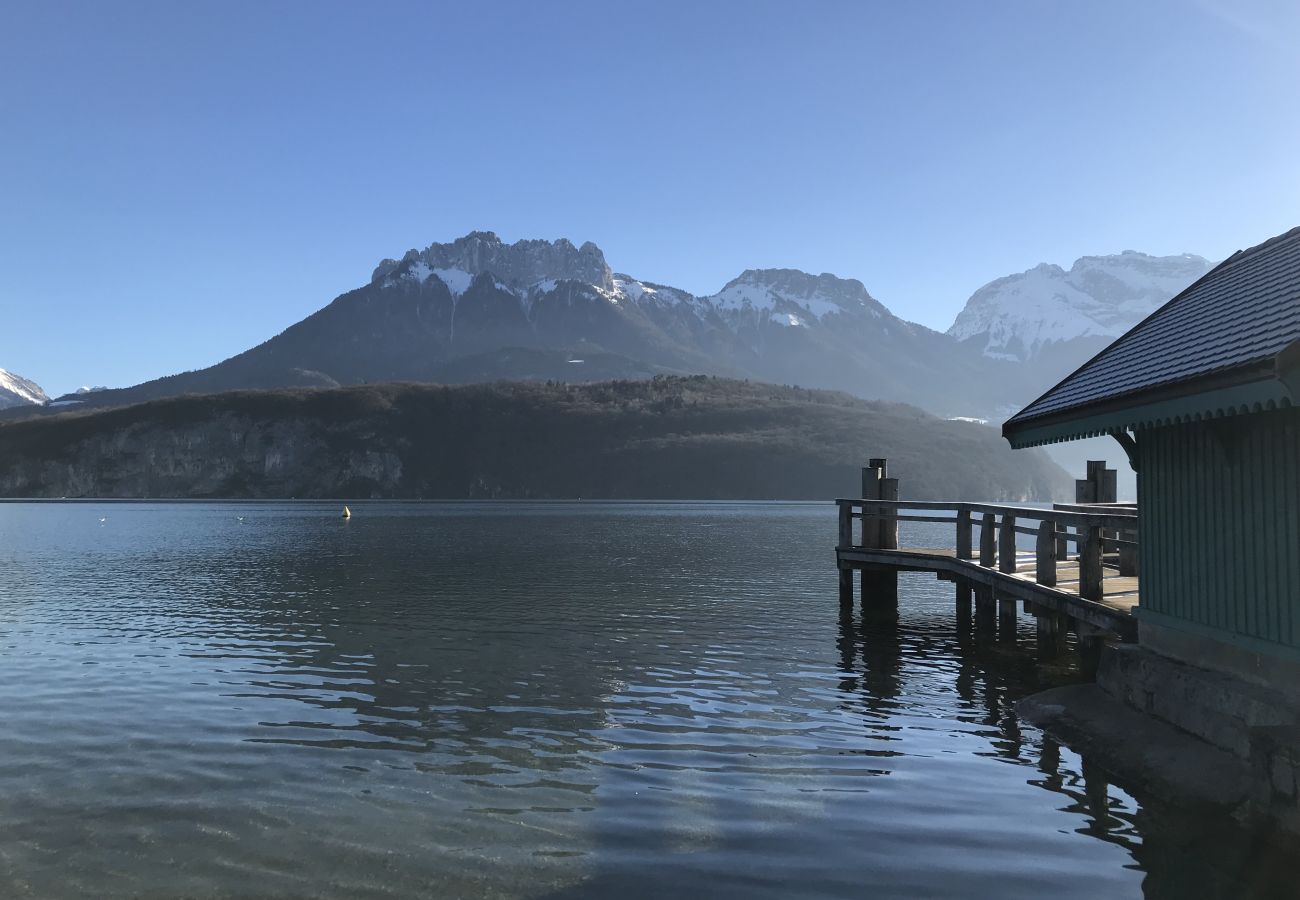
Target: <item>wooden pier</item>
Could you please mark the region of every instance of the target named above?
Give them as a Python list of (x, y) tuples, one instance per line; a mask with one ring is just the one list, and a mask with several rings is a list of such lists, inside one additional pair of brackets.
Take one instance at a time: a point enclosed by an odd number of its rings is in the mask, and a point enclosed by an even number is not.
[[(840, 603), (851, 604), (854, 596), (853, 572), (861, 572), (861, 600), (864, 611), (888, 615), (897, 611), (897, 572), (934, 572), (940, 579), (955, 582), (958, 617), (974, 617), (975, 625), (1013, 634), (1018, 603), (1037, 619), (1040, 641), (1063, 644), (1067, 630), (1086, 640), (1112, 636), (1128, 642), (1137, 639), (1137, 622), (1132, 612), (1138, 604), (1138, 516), (1136, 505), (1088, 502), (1089, 497), (1113, 495), (1113, 473), (1101, 463), (1089, 463), (1089, 478), (1079, 482), (1079, 502), (1044, 508), (989, 503), (898, 501), (898, 479), (887, 477), (885, 459), (872, 459), (863, 472), (863, 498), (837, 500), (839, 515), (838, 563)], [(899, 547), (898, 522), (950, 523), (954, 529), (952, 547)], [(1034, 537), (1033, 550), (1020, 548), (1019, 536)]]

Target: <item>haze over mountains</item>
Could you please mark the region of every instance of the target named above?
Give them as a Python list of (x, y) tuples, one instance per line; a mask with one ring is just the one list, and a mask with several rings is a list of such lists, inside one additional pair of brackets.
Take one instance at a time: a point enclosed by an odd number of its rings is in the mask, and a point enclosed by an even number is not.
[(857, 280), (784, 269), (748, 269), (713, 295), (701, 297), (654, 281), (614, 272), (595, 243), (531, 240), (507, 244), (490, 232), (474, 232), (448, 244), (436, 244), (378, 264), (369, 283), (341, 295), (324, 308), (259, 346), (206, 369), (170, 376), (130, 388), (74, 397), (90, 406), (116, 405), (181, 394), (255, 388), (352, 385), (390, 381), (466, 383), (503, 379), (588, 381), (667, 374), (703, 373), (845, 391), (867, 398), (909, 402), (940, 415), (998, 418), (1050, 386), (1052, 374), (1059, 378), (1210, 267), (1195, 256), (1155, 257), (1133, 253), (1079, 259), (1069, 271), (1048, 264), (991, 283), (975, 293), (946, 335), (895, 316)]

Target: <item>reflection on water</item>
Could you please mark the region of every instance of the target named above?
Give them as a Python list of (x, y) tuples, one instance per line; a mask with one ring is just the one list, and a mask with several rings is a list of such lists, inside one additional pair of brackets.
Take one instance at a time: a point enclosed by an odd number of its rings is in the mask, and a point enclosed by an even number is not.
[(369, 504), (345, 524), (333, 508), (314, 504), (0, 504), (0, 883), (0, 895), (397, 896), (429, 893), (517, 897), (675, 896), (1268, 896), (1296, 874), (1250, 835), (1153, 806), (1107, 783), (1105, 774), (1015, 718), (1014, 701), (1072, 672), (1036, 667), (1029, 623), (1017, 646), (972, 641), (955, 626), (950, 586), (921, 576), (904, 577), (901, 620), (882, 624), (839, 611), (833, 567), (834, 509), (820, 504)]

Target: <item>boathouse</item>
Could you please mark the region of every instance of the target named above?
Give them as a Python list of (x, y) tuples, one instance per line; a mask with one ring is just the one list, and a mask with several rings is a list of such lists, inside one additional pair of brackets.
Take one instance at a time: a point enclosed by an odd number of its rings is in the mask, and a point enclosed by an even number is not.
[(1300, 702), (1300, 232), (1298, 228), (1231, 256), (1005, 423), (1002, 432), (1014, 448), (1024, 448), (1102, 435), (1112, 435), (1122, 446), (1137, 474), (1141, 532), (1137, 645), (1120, 647), (1098, 679), (1129, 702), (1246, 757), (1257, 752), (1258, 726), (1294, 725)]

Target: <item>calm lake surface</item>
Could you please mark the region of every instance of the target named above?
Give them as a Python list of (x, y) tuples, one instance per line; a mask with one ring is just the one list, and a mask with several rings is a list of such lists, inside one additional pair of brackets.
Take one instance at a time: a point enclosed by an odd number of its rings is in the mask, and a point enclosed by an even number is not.
[[(1294, 875), (1246, 834), (1126, 794), (1089, 763), (1015, 718), (1014, 700), (1077, 675), (1068, 664), (1037, 666), (1030, 619), (1017, 646), (976, 644), (957, 635), (950, 584), (905, 575), (897, 625), (841, 617), (834, 570), (835, 510), (832, 504), (353, 504), (355, 518), (343, 523), (334, 504), (34, 504), (0, 503), (0, 896), (911, 897), (1086, 897), (1289, 896)], [(902, 538), (928, 545), (948, 539), (942, 526), (905, 523)]]

